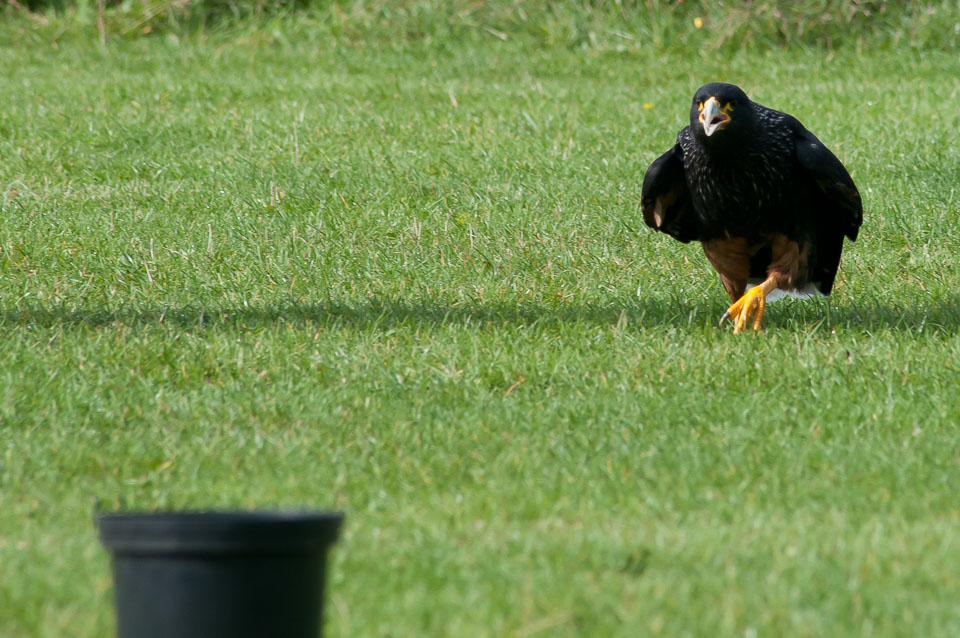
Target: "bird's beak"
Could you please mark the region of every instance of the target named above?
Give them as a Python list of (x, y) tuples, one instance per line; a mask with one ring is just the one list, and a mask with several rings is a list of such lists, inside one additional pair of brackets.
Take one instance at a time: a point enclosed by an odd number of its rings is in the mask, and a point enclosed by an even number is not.
[(699, 120), (703, 127), (705, 134), (709, 137), (716, 131), (723, 128), (732, 118), (720, 105), (718, 101), (715, 97), (711, 97), (704, 102), (699, 116)]

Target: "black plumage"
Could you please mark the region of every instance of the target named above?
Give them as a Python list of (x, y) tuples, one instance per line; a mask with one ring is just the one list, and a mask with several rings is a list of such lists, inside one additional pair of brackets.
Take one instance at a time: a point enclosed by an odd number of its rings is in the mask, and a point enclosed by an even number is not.
[[(794, 117), (752, 102), (739, 86), (712, 82), (700, 88), (694, 96), (689, 124), (679, 132), (675, 145), (651, 164), (643, 180), (642, 209), (646, 224), (683, 242), (699, 241), (734, 304), (723, 317), (734, 316), (737, 331), (742, 330), (750, 315), (755, 314), (754, 328), (759, 328), (766, 296), (776, 289), (788, 292), (830, 294), (838, 268), (845, 235), (855, 241), (862, 221), (862, 202), (858, 191), (846, 168), (828, 148)], [(760, 292), (744, 293), (750, 283), (759, 283)]]

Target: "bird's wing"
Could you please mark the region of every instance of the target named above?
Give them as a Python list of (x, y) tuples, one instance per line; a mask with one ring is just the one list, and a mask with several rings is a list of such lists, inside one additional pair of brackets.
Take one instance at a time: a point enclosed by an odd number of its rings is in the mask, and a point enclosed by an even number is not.
[(851, 241), (855, 240), (862, 222), (862, 202), (860, 194), (848, 172), (839, 159), (815, 136), (797, 123), (796, 150), (796, 157), (800, 166), (814, 180), (831, 204), (833, 209), (830, 213), (834, 215), (836, 224)]
[(677, 144), (654, 161), (647, 170), (642, 184), (641, 203), (644, 222), (650, 227), (667, 234), (685, 243), (697, 238), (698, 232), (698, 221), (691, 205), (687, 189), (681, 147)]

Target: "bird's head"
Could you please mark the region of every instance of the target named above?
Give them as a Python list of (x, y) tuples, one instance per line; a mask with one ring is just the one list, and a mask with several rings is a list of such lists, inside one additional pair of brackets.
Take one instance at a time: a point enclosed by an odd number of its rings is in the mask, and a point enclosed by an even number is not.
[(753, 127), (754, 112), (751, 101), (743, 91), (735, 85), (723, 83), (711, 83), (700, 87), (694, 96), (690, 116), (690, 125), (697, 138), (703, 143), (714, 145), (722, 144), (721, 140), (730, 141)]

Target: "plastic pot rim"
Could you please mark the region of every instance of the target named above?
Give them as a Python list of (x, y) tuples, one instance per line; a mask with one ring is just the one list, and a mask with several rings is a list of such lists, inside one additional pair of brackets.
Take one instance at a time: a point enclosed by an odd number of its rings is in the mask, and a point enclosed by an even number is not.
[(321, 551), (336, 541), (345, 516), (343, 511), (279, 510), (181, 510), (148, 512), (127, 511), (121, 512), (98, 512), (96, 516), (101, 542), (112, 554), (188, 554)]

